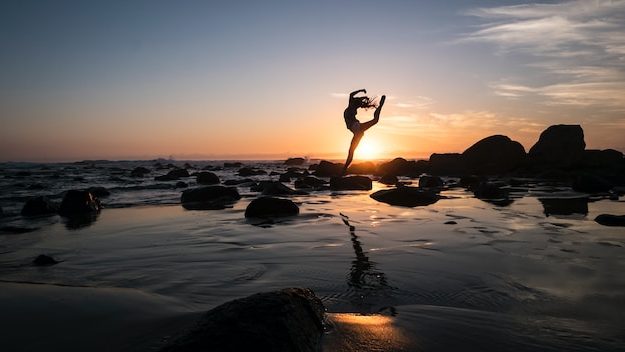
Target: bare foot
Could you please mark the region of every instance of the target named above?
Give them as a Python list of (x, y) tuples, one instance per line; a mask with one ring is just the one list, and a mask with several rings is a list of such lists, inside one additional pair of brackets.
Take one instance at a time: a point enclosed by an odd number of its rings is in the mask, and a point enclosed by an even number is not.
[(381, 109), (385, 102), (386, 96), (384, 95), (382, 95), (380, 101), (378, 108), (379, 109)]

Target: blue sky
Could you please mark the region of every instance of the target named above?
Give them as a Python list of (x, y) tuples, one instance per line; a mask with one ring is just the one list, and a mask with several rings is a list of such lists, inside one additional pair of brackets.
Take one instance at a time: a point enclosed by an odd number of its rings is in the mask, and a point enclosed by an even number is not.
[(378, 156), (426, 157), (433, 152), (461, 151), (479, 139), (494, 134), (506, 134), (529, 148), (547, 125), (558, 123), (582, 123), (589, 148), (625, 148), (625, 1), (586, 1), (526, 3), (517, 1), (320, 1), (310, 2), (286, 1), (242, 2), (176, 1), (65, 2), (5, 1), (0, 6), (0, 133), (0, 160), (67, 160), (87, 158), (148, 158), (172, 155), (182, 158), (277, 158), (295, 155), (341, 157), (352, 137), (341, 122), (346, 92), (366, 87), (371, 95), (389, 95), (381, 121), (362, 141), (380, 152)]

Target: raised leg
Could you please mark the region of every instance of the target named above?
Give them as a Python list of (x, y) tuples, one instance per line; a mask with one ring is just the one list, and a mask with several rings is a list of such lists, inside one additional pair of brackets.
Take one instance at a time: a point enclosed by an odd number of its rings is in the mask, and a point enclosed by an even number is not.
[(361, 124), (361, 132), (365, 132), (365, 131), (373, 126), (378, 123), (381, 111), (382, 108), (385, 102), (386, 97), (387, 96), (383, 95), (380, 100), (379, 106), (378, 106), (374, 112), (374, 117), (372, 120), (362, 123)]
[(364, 135), (364, 133), (360, 132), (355, 134), (354, 135), (350, 144), (349, 152), (342, 171), (342, 175), (345, 175), (347, 170), (353, 159), (354, 152), (360, 141)]

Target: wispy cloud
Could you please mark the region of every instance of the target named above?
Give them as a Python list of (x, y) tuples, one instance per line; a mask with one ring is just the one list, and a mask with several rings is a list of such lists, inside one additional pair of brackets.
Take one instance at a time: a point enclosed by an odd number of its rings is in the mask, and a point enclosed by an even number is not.
[(533, 86), (508, 80), (491, 84), (496, 95), (514, 99), (526, 96), (538, 96), (548, 104), (555, 104), (581, 106), (604, 106), (625, 109), (625, 1), (621, 0), (610, 1), (606, 0), (581, 0), (564, 2), (553, 4), (533, 4), (472, 9), (467, 14), (478, 18), (484, 22), (478, 29), (463, 36), (462, 42), (483, 42), (495, 44), (502, 53), (512, 55), (517, 53), (534, 57), (528, 68), (538, 70), (543, 74), (541, 83)]

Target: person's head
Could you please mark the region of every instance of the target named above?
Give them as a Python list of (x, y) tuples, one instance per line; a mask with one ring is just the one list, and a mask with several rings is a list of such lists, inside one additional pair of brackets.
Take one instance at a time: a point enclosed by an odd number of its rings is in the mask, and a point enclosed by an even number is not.
[(362, 96), (364, 97), (355, 97), (350, 100), (350, 106), (357, 108), (361, 108), (365, 109), (376, 108), (377, 106), (375, 102), (375, 96), (374, 98), (370, 98), (366, 96)]

